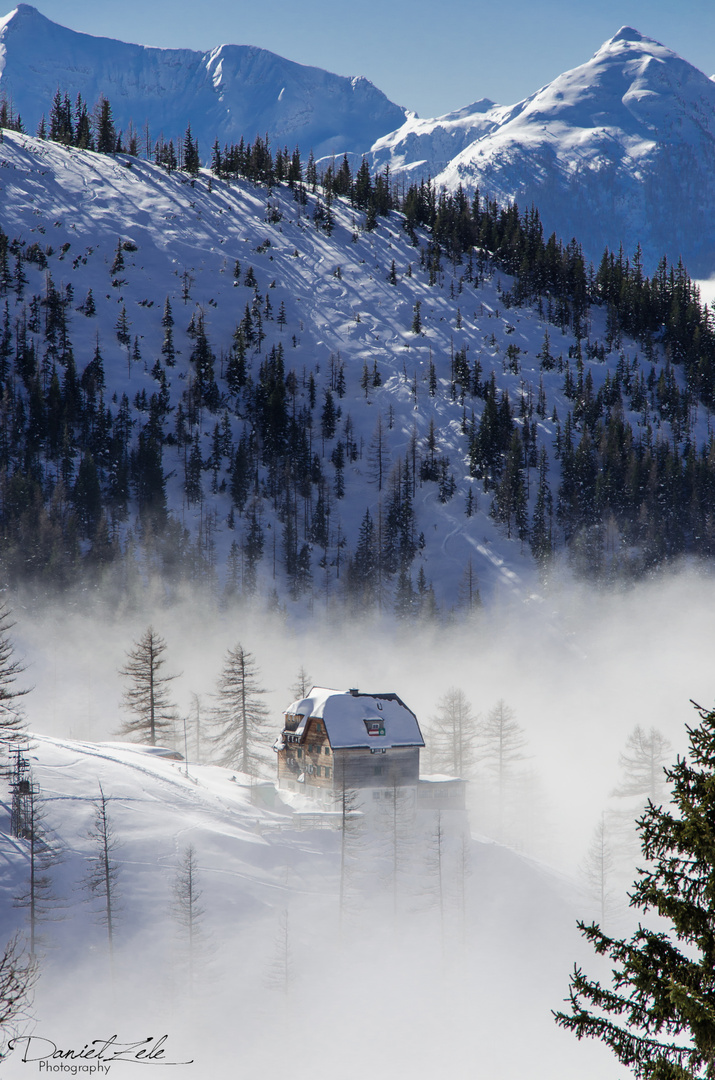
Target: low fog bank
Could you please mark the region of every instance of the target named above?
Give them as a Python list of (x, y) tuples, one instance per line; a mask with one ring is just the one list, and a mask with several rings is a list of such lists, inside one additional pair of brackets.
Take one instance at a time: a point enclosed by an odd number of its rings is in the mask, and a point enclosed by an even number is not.
[[(280, 884), (265, 890), (255, 911), (231, 903), (232, 890), (241, 891), (239, 881), (222, 881), (197, 832), (205, 914), (192, 994), (187, 991), (186, 962), (163, 909), (143, 904), (142, 919), (119, 927), (114, 979), (109, 977), (107, 953), (98, 934), (72, 953), (67, 947), (49, 958), (36, 995), (36, 1026), (27, 1033), (71, 1049), (115, 1034), (121, 1043), (166, 1036), (167, 1060), (178, 1062), (170, 1074), (181, 1078), (244, 1076), (361, 1079), (367, 1074), (383, 1080), (400, 1075), (422, 1080), (437, 1076), (548, 1080), (609, 1080), (623, 1074), (601, 1046), (578, 1042), (554, 1026), (550, 1009), (561, 1007), (573, 961), (585, 962), (593, 973), (602, 973), (574, 930), (575, 900), (558, 882), (499, 846), (472, 843), (464, 919), (452, 887), (445, 890), (443, 917), (429, 872), (402, 879), (396, 913), (385, 881), (364, 872), (367, 840), (354, 864), (363, 870), (351, 877), (342, 919), (338, 903), (339, 852), (336, 837), (322, 837), (321, 851), (305, 849)], [(11, 1080), (32, 1074), (13, 1057), (7, 1063)], [(445, 860), (445, 884), (453, 878)]]
[[(622, 591), (603, 592), (564, 581), (525, 604), (482, 609), (477, 618), (447, 627), (402, 627), (389, 620), (331, 622), (318, 607), (285, 617), (254, 608), (226, 612), (195, 595), (166, 607), (148, 592), (146, 610), (117, 614), (81, 597), (39, 609), (8, 597), (14, 609), (16, 646), (27, 662), (26, 682), (35, 688), (25, 700), (31, 730), (50, 735), (97, 741), (115, 738), (123, 718), (120, 702), (124, 683), (117, 671), (126, 661), (126, 653), (150, 623), (167, 642), (165, 673), (179, 675), (170, 688), (181, 713), (187, 716), (196, 693), (207, 711), (226, 652), (239, 641), (254, 655), (276, 735), (301, 666), (317, 685), (397, 692), (418, 716), (429, 746), (431, 724), (440, 700), (451, 687), (461, 688), (476, 714), (483, 718), (500, 698), (511, 708), (526, 738), (524, 767), (531, 773), (533, 800), (539, 804), (538, 821), (521, 845), (549, 862), (574, 872), (618, 776), (618, 758), (634, 725), (658, 728), (673, 746), (673, 755), (685, 749), (685, 725), (694, 721), (691, 698), (707, 706), (715, 699), (712, 659), (715, 642), (715, 577), (683, 568)], [(476, 776), (470, 801), (478, 806), (480, 781)], [(267, 774), (271, 776), (275, 761), (267, 746)], [(423, 772), (430, 757), (423, 753)]]
[[(437, 1075), (524, 1080), (615, 1080), (626, 1075), (602, 1045), (579, 1041), (554, 1026), (551, 1010), (561, 1008), (574, 961), (596, 978), (607, 973), (576, 930), (576, 918), (601, 918), (577, 870), (619, 775), (619, 757), (634, 726), (659, 729), (677, 754), (686, 747), (685, 726), (696, 718), (688, 699), (712, 704), (715, 579), (687, 568), (617, 593), (563, 583), (527, 604), (483, 611), (467, 624), (419, 630), (381, 621), (326, 623), (317, 609), (288, 619), (260, 612), (211, 610), (198, 596), (168, 607), (156, 602), (122, 616), (72, 600), (41, 613), (15, 598), (15, 642), (28, 663), (26, 708), (32, 730), (49, 737), (100, 740), (117, 738), (125, 654), (150, 623), (167, 641), (167, 665), (177, 706), (187, 711), (196, 692), (208, 708), (224, 654), (239, 641), (255, 655), (276, 735), (301, 665), (317, 684), (397, 692), (416, 713), (429, 741), (440, 699), (457, 686), (482, 717), (501, 699), (510, 706), (527, 740), (523, 767), (532, 775), (515, 812), (533, 825), (497, 842), (487, 836), (494, 791), (479, 774), (471, 786), (470, 815), (444, 819), (439, 850), (434, 817), (390, 831), (390, 821), (349, 837), (344, 904), (340, 907), (341, 833), (296, 827), (252, 806), (248, 782), (191, 785), (176, 762), (157, 762), (153, 773), (102, 756), (100, 765), (78, 747), (37, 739), (33, 769), (54, 826), (69, 845), (56, 890), (71, 899), (62, 921), (42, 928), (47, 938), (31, 1033), (69, 1049), (114, 1034), (124, 1042), (167, 1036), (166, 1051), (175, 1077), (267, 1077), (427, 1080)], [(101, 775), (119, 838), (123, 909), (118, 923), (114, 979), (110, 974), (106, 935), (78, 894), (97, 775)], [(188, 989), (186, 953), (172, 924), (171, 885), (187, 843), (195, 844), (203, 910), (192, 992)], [(10, 902), (24, 869), (17, 860), (6, 859), (8, 871), (0, 883), (4, 934), (23, 921)], [(620, 933), (630, 918), (620, 897), (610, 903), (605, 930)], [(38, 1069), (14, 1057), (4, 1064), (4, 1075), (22, 1080)]]

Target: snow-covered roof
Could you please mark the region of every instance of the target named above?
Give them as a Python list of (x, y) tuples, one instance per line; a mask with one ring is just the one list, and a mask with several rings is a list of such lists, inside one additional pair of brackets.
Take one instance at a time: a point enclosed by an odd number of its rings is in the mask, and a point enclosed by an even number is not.
[(319, 687), (313, 687), (306, 698), (293, 702), (286, 711), (286, 717), (300, 717), (295, 734), (302, 738), (309, 719), (319, 719), (324, 722), (327, 735), (333, 749), (364, 747), (379, 749), (424, 745), (417, 718), (395, 693), (374, 694), (364, 693), (354, 690), (337, 690)]

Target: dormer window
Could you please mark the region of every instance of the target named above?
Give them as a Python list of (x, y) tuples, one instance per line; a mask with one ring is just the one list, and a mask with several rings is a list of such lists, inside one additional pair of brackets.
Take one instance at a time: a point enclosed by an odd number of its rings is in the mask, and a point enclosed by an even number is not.
[(285, 713), (285, 730), (290, 731), (295, 731), (305, 716), (302, 714), (293, 714)]
[(377, 718), (375, 719), (365, 719), (364, 722), (367, 732), (369, 736), (385, 736), (384, 718)]

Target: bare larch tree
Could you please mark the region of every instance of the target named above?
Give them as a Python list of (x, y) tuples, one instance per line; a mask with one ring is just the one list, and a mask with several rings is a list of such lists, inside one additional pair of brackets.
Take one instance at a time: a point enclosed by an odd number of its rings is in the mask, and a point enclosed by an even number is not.
[(113, 967), (114, 951), (114, 940), (117, 920), (119, 900), (118, 889), (119, 867), (115, 857), (119, 842), (109, 815), (108, 805), (109, 801), (99, 784), (100, 797), (95, 801), (94, 823), (89, 832), (89, 838), (93, 842), (95, 850), (89, 861), (89, 868), (84, 880), (84, 885), (91, 898), (99, 898), (100, 904), (97, 914), (99, 922), (106, 927), (111, 964)]
[(149, 626), (143, 636), (127, 654), (127, 664), (118, 672), (129, 681), (123, 696), (122, 705), (129, 715), (120, 729), (121, 735), (139, 735), (147, 739), (152, 746), (156, 745), (158, 736), (172, 734), (176, 716), (176, 709), (170, 697), (169, 684), (178, 676), (161, 674), (161, 670), (165, 662), (166, 642)]
[(254, 657), (238, 642), (234, 648), (228, 650), (214, 696), (215, 704), (210, 713), (211, 724), (213, 731), (211, 739), (216, 751), (216, 760), (219, 765), (233, 768), (253, 776), (259, 775), (265, 760), (263, 752), (268, 734), (268, 710), (262, 699), (266, 691), (259, 683), (257, 666)]

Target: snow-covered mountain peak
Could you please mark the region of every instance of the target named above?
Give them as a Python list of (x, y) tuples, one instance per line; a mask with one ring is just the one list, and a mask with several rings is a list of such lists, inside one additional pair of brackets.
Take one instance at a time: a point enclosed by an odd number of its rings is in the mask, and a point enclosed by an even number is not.
[(632, 43), (639, 42), (659, 45), (654, 39), (649, 38), (642, 34), (636, 28), (626, 25), (621, 27), (617, 33), (602, 47), (605, 48), (620, 42), (625, 42)]
[(565, 72), (504, 114), (496, 124), (468, 145), (435, 178), (449, 190), (479, 188), (501, 201), (517, 200), (520, 205), (538, 205), (547, 230), (566, 238), (578, 235), (588, 258), (598, 260), (605, 246), (633, 251), (640, 242), (647, 265), (652, 268), (664, 253), (674, 262), (681, 256), (693, 274), (706, 277), (715, 269), (715, 254), (701, 225), (715, 213), (715, 89), (712, 80), (667, 47), (625, 26), (585, 63)]
[(35, 7), (26, 3), (21, 3), (4, 17), (0, 17), (0, 30), (12, 22), (17, 26), (20, 21), (39, 20), (47, 21)]
[(34, 129), (43, 114), (47, 117), (58, 86), (73, 102), (79, 92), (91, 108), (102, 93), (110, 101), (117, 127), (126, 131), (130, 121), (137, 130), (147, 126), (154, 141), (161, 132), (166, 140), (182, 138), (189, 122), (204, 160), (216, 138), (221, 145), (267, 135), (273, 144), (299, 145), (306, 156), (311, 148), (317, 155), (363, 151), (385, 133), (401, 125), (406, 114), (363, 76), (353, 78), (294, 63), (266, 50), (248, 45), (223, 44), (204, 53), (187, 49), (160, 49), (81, 34), (58, 25), (23, 3), (0, 21), (0, 94), (10, 100), (29, 131)]

